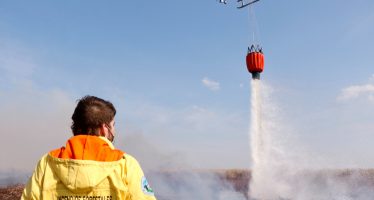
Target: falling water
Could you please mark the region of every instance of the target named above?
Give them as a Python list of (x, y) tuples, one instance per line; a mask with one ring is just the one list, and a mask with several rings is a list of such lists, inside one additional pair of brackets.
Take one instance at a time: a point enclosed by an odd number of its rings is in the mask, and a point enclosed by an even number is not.
[(250, 197), (255, 197), (262, 196), (256, 188), (258, 188), (260, 184), (260, 176), (259, 178), (262, 162), (261, 158), (263, 158), (265, 153), (264, 139), (265, 135), (261, 134), (262, 130), (261, 117), (261, 106), (260, 101), (261, 103), (260, 88), (260, 80), (252, 79), (251, 84), (251, 89), (252, 93), (251, 100), (251, 126), (250, 133), (252, 153), (252, 160), (253, 164), (252, 171), (252, 181), (250, 185)]
[(373, 170), (344, 170), (330, 169), (325, 163), (301, 148), (302, 144), (295, 139), (294, 134), (289, 128), (289, 123), (284, 123), (286, 118), (281, 115), (282, 113), (273, 101), (271, 88), (262, 83), (260, 80), (251, 80), (251, 126), (250, 130), (252, 161), (252, 178), (251, 178), (249, 195), (251, 199), (262, 200), (370, 200), (374, 199), (374, 183)]
[(252, 94), (251, 99), (251, 126), (250, 133), (253, 165), (252, 170), (252, 178), (250, 186), (250, 197), (257, 199), (270, 200), (279, 199), (279, 197), (285, 197), (285, 195), (289, 193), (290, 188), (284, 182), (287, 178), (286, 174), (287, 174), (284, 150), (282, 148), (282, 138), (280, 137), (281, 127), (276, 116), (277, 111), (276, 107), (270, 104), (269, 99), (269, 88), (264, 85), (258, 80), (253, 79), (251, 83)]

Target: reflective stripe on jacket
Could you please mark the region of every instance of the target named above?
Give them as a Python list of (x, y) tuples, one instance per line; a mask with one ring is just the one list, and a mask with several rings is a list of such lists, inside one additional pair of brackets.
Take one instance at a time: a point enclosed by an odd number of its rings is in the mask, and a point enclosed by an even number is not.
[(103, 137), (83, 135), (71, 137), (67, 142), (66, 146), (52, 151), (41, 158), (32, 176), (29, 180), (22, 194), (21, 200), (37, 200), (41, 199), (52, 200), (155, 200), (153, 192), (145, 178), (142, 170), (139, 164), (134, 157), (115, 149), (110, 141)]

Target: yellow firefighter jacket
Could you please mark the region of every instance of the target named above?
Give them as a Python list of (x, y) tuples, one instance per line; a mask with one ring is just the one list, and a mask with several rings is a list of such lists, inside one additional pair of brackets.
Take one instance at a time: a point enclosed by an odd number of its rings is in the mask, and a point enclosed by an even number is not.
[(153, 192), (148, 183), (138, 162), (131, 156), (115, 149), (110, 141), (103, 137), (83, 135), (71, 137), (67, 142), (66, 146), (52, 151), (41, 158), (32, 176), (29, 180), (22, 194), (21, 200), (120, 200), (156, 200)]

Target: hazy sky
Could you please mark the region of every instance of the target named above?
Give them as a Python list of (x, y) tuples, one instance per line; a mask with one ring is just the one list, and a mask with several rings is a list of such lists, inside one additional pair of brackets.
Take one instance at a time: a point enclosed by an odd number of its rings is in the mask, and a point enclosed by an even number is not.
[[(0, 1), (0, 133), (2, 138), (0, 148), (0, 170), (13, 169), (31, 170), (41, 156), (52, 149), (62, 146), (71, 135), (70, 120), (77, 99), (87, 94), (95, 95), (113, 102), (117, 108), (117, 145), (125, 151), (138, 157), (141, 162), (150, 167), (154, 164), (161, 166), (170, 162), (187, 167), (210, 168), (249, 168), (251, 164), (249, 147), (250, 93), (250, 77), (245, 66), (246, 49), (250, 42), (254, 25), (249, 17), (249, 10), (239, 10), (235, 8), (236, 1), (229, 1), (226, 6), (214, 0), (204, 1), (78, 1)], [(292, 129), (303, 148), (339, 167), (374, 167), (374, 38), (374, 2), (370, 0), (346, 1), (331, 0), (297, 1), (278, 1), (262, 0), (254, 6), (258, 28), (258, 40), (263, 47), (266, 58), (262, 80), (273, 88), (273, 100), (279, 107), (284, 125)]]

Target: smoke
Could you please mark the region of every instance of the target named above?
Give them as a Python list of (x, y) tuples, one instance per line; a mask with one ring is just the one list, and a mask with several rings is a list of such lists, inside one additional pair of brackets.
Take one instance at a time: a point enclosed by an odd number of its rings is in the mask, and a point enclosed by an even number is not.
[(175, 171), (173, 172), (153, 173), (152, 180), (150, 181), (154, 182), (154, 188), (159, 194), (159, 199), (167, 200), (171, 199), (186, 200), (194, 199), (215, 200), (224, 200), (228, 199), (233, 200), (244, 200), (246, 199), (244, 195), (235, 191), (228, 183), (221, 179), (215, 174), (212, 172), (204, 171), (206, 172), (198, 171)]
[(1, 100), (0, 109), (0, 119), (1, 123), (0, 130), (0, 135), (3, 141), (0, 147), (0, 171), (11, 172), (15, 170), (26, 171), (31, 171), (34, 167), (41, 156), (51, 149), (64, 145), (64, 141), (71, 136), (71, 131), (69, 130), (71, 113), (74, 107), (74, 101), (69, 94), (62, 90), (54, 88), (44, 87), (40, 87), (34, 77), (38, 71), (43, 71), (38, 61), (38, 57), (33, 49), (26, 48), (18, 42), (14, 41), (10, 41), (6, 38), (1, 38), (0, 47), (0, 96)]
[[(135, 157), (139, 162), (145, 173), (150, 185), (154, 190), (157, 198), (162, 200), (175, 199), (197, 199), (212, 200), (221, 199), (244, 200), (245, 196), (234, 189), (231, 183), (229, 183), (216, 170), (200, 170), (202, 168), (232, 165), (232, 160), (243, 156), (238, 155), (232, 156), (222, 153), (222, 144), (219, 139), (220, 135), (226, 135), (230, 133), (231, 140), (235, 135), (238, 122), (242, 124), (241, 117), (227, 113), (222, 114), (208, 109), (196, 106), (180, 109), (171, 109), (164, 107), (146, 104), (139, 106), (129, 106), (137, 109), (127, 109), (126, 113), (134, 118), (128, 120), (123, 130), (118, 129), (118, 136), (115, 143), (116, 147), (122, 149), (127, 153)], [(225, 151), (231, 152), (227, 141)], [(133, 122), (136, 117), (140, 118), (136, 122), (141, 121), (140, 124)], [(215, 143), (219, 148), (215, 149), (210, 143)], [(243, 158), (248, 162), (248, 155)], [(249, 155), (247, 151), (243, 153)], [(230, 124), (233, 126), (226, 126)]]
[(15, 185), (21, 183), (25, 183), (31, 174), (28, 172), (24, 172), (17, 170), (11, 169), (11, 170), (4, 171), (0, 171), (0, 187), (5, 187), (11, 185)]
[(293, 195), (290, 195), (292, 199), (319, 200), (368, 200), (373, 199), (374, 195), (373, 185), (374, 183), (373, 174), (373, 170), (321, 170), (317, 171), (304, 171), (300, 174), (294, 175), (293, 191)]
[(116, 146), (125, 149), (126, 153), (130, 154), (138, 160), (145, 172), (151, 186), (154, 190), (157, 198), (163, 200), (175, 199), (182, 200), (196, 199), (213, 200), (221, 199), (240, 200), (246, 200), (244, 194), (237, 192), (230, 183), (227, 182), (217, 171), (211, 170), (197, 170), (192, 167), (193, 160), (189, 160), (184, 152), (178, 152), (159, 145), (157, 141), (154, 141), (147, 137), (140, 131), (136, 131), (132, 130), (127, 130), (128, 132), (124, 138), (119, 138), (116, 141)]
[(373, 199), (374, 195), (374, 179), (372, 170), (336, 170), (338, 169), (327, 170), (328, 167), (327, 162), (309, 152), (302, 148), (302, 144), (295, 136), (295, 132), (288, 127), (289, 121), (285, 122), (282, 112), (272, 99), (272, 89), (259, 81), (253, 79), (252, 84), (251, 113), (251, 129), (250, 129), (253, 166), (252, 179), (250, 185), (250, 196), (255, 199), (270, 200), (286, 199), (301, 200), (366, 200)]
[[(151, 144), (164, 152), (168, 152), (176, 157), (184, 157), (192, 168), (249, 168), (249, 159), (241, 159), (249, 156), (249, 147), (247, 141), (242, 139), (247, 137), (246, 133), (248, 124), (247, 119), (249, 115), (245, 112), (237, 112), (225, 111), (221, 109), (213, 109), (206, 106), (189, 106), (178, 108), (174, 108), (146, 103), (139, 103), (122, 106), (128, 108), (122, 113), (128, 117), (124, 125), (124, 129), (117, 132), (128, 136), (135, 134), (142, 134), (141, 140), (146, 139)], [(143, 148), (147, 149), (149, 145), (136, 147), (139, 149)], [(126, 143), (128, 145), (136, 145), (136, 140), (133, 144)], [(224, 156), (226, 162), (221, 162)], [(129, 141), (125, 137), (124, 142)], [(125, 145), (124, 150), (128, 151)]]

